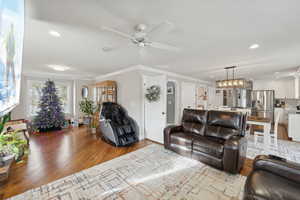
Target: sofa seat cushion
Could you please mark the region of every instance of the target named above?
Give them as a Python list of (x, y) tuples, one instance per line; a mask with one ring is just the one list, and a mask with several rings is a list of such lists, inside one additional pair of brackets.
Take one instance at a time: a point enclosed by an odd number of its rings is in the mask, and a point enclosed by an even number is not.
[(170, 143), (173, 144), (177, 145), (178, 146), (182, 146), (188, 148), (186, 149), (191, 149), (192, 144), (193, 134), (189, 133), (181, 132), (175, 132), (177, 133), (172, 133), (170, 136)]
[(250, 174), (247, 179), (245, 189), (244, 195), (244, 199), (259, 200), (285, 200), (295, 200), (299, 199), (300, 195), (300, 184), (294, 182), (266, 171), (262, 170), (258, 170)]
[(205, 153), (211, 156), (219, 158), (222, 158), (223, 154), (224, 146), (224, 141), (216, 138), (208, 137), (204, 137), (200, 136), (198, 137), (193, 139), (193, 143), (192, 146), (193, 152), (200, 152)]

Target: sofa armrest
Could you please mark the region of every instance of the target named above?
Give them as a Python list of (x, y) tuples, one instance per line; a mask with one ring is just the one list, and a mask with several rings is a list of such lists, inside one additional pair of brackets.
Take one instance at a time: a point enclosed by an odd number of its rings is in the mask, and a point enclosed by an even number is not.
[(229, 139), (225, 141), (224, 146), (223, 165), (224, 170), (234, 174), (239, 172), (243, 166), (246, 157), (247, 147), (247, 141), (246, 137), (238, 136), (234, 136)]
[(181, 125), (177, 126), (179, 125), (170, 125), (165, 128), (164, 129), (164, 144), (165, 148), (169, 148), (170, 144), (170, 135), (173, 133), (183, 131), (183, 127)]
[(255, 158), (253, 165), (253, 170), (264, 170), (272, 173), (290, 180), (295, 182), (300, 183), (300, 164), (295, 162), (287, 161), (284, 159), (277, 157), (264, 155), (260, 155)]

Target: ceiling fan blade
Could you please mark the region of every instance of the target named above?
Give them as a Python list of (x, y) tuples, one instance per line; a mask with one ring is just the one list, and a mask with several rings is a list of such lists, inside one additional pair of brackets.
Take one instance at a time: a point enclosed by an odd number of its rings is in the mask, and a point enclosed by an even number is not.
[(105, 52), (109, 52), (113, 51), (127, 48), (133, 45), (130, 43), (126, 44), (117, 46), (106, 46), (102, 47), (102, 51)]
[(106, 46), (102, 48), (102, 51), (105, 52), (109, 52), (117, 49), (118, 48)]
[(151, 42), (150, 41), (149, 46), (159, 49), (167, 50), (170, 51), (179, 52), (182, 50), (178, 47), (174, 46), (171, 45), (158, 42)]
[(113, 28), (108, 27), (104, 26), (102, 26), (102, 30), (114, 33), (120, 36), (130, 39), (134, 39), (132, 36), (126, 33), (120, 31)]
[(147, 34), (152, 33), (158, 30), (163, 28), (163, 27), (167, 25), (173, 27), (173, 23), (172, 23), (168, 21), (165, 21), (161, 23), (154, 26), (148, 31), (147, 30)]

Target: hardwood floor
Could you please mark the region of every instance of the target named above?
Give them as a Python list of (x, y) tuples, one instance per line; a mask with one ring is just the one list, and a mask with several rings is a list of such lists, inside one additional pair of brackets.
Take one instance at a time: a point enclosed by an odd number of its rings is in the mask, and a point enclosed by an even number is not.
[(9, 179), (4, 185), (0, 186), (0, 199), (7, 198), (24, 192), (28, 190), (48, 183), (58, 179), (80, 171), (91, 167), (98, 164), (115, 158), (153, 143), (146, 140), (129, 147), (116, 148), (104, 142), (96, 136), (88, 132), (86, 128), (76, 128), (67, 130), (33, 135), (30, 140), (30, 154), (24, 163), (13, 164)]
[[(279, 124), (278, 127), (278, 139), (291, 141), (291, 140), (288, 136), (287, 127), (285, 125), (281, 124)], [(252, 135), (254, 131), (258, 131), (263, 132), (263, 127), (261, 126), (252, 125), (251, 129), (250, 133), (251, 132)]]
[[(155, 142), (147, 140), (142, 141), (130, 147), (116, 148), (104, 142), (98, 137), (89, 133), (87, 129), (83, 127), (84, 128), (75, 128), (61, 131), (31, 135), (30, 142), (30, 154), (25, 162), (16, 164), (13, 165), (8, 182), (1, 186), (0, 191), (0, 199), (8, 198), (15, 195), (22, 193), (28, 190), (48, 183), (53, 181), (99, 164), (144, 147)], [(252, 160), (247, 159), (241, 174), (246, 176), (250, 173), (252, 166)]]

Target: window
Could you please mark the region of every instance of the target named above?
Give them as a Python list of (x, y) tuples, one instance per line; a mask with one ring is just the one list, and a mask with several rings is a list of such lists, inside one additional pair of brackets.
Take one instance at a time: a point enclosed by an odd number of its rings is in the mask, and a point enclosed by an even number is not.
[[(28, 89), (27, 108), (27, 112), (29, 117), (36, 115), (37, 111), (38, 111), (39, 107), (38, 108), (40, 98), (42, 94), (42, 89), (44, 86), (45, 81), (43, 80), (28, 80), (28, 85), (27, 83)], [(65, 114), (71, 114), (72, 106), (72, 97), (71, 99), (72, 83), (70, 82), (58, 81), (54, 81), (58, 92), (58, 96), (60, 97), (62, 103), (62, 107)]]

